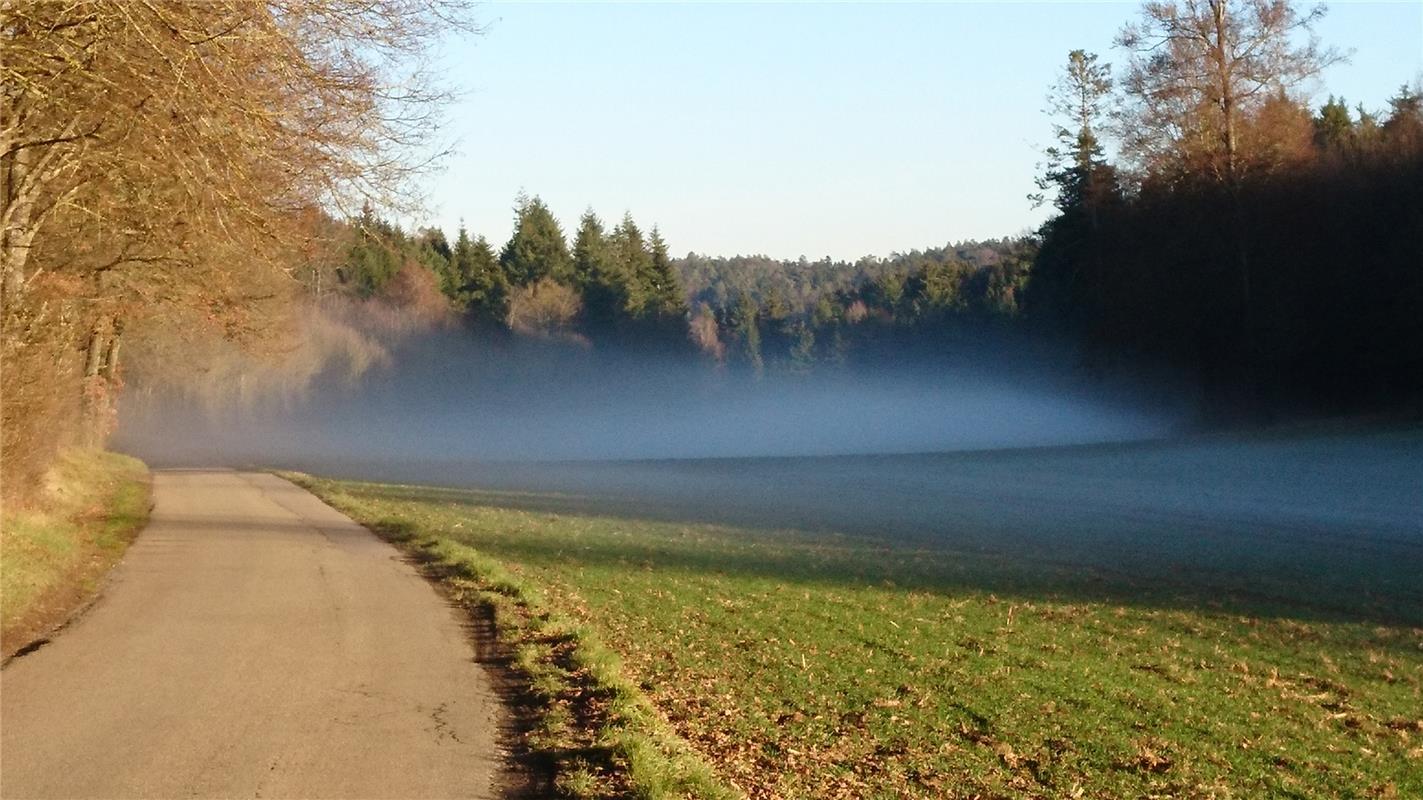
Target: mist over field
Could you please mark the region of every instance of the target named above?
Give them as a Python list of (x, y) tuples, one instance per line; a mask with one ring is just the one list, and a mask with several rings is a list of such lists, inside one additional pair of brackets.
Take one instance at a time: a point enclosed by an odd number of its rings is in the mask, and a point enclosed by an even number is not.
[(718, 369), (704, 363), (517, 339), (493, 342), (437, 331), (395, 341), (389, 357), (354, 378), (338, 365), (317, 377), (303, 394), (254, 400), (244, 407), (211, 409), (172, 393), (138, 391), (125, 400), (119, 445), (156, 466), (271, 466), (335, 476), (480, 489), (501, 505), (550, 512), (589, 513), (847, 533), (994, 554), (1015, 563), (1055, 565), (1080, 576), (1109, 575), (1109, 583), (1162, 580), (1188, 586), (1192, 574), (1213, 576), (1201, 584), (1330, 608), (1340, 597), (1380, 597), (1379, 616), (1423, 621), (1423, 594), (1411, 585), (1423, 566), (1423, 433), (1405, 424), (1198, 435), (1172, 390), (1087, 377), (1064, 352), (1022, 344), (984, 349), (932, 370), (899, 363), (795, 375)]
[[(391, 356), (354, 377), (335, 363), (298, 392), (213, 401), (164, 388), (134, 391), (122, 403), (119, 445), (159, 465), (301, 464), (315, 467), (328, 460), (441, 461), (536, 461), (781, 456), (916, 452), (1050, 445), (1159, 437), (1184, 424), (1179, 401), (1157, 397), (1149, 402), (1130, 386), (1089, 379), (1074, 371), (1071, 355), (1046, 348), (1007, 351), (999, 344), (934, 367), (906, 363), (824, 369), (802, 375), (769, 371), (762, 376), (684, 358), (593, 349), (573, 344), (511, 339), (491, 342), (460, 333), (434, 331), (392, 343)], [(230, 375), (218, 392), (242, 382)]]

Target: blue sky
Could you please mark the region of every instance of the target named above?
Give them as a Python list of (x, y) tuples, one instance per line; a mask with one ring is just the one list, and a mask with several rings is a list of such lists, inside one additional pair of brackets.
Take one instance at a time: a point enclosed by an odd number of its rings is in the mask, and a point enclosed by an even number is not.
[[(1026, 199), (1050, 125), (1041, 112), (1047, 88), (1070, 49), (1081, 46), (1120, 63), (1110, 40), (1138, 8), (1136, 3), (746, 4), (487, 4), (476, 8), (486, 33), (448, 42), (440, 60), (446, 80), (465, 94), (449, 114), (447, 134), (459, 151), (429, 183), (430, 222), (452, 232), (460, 222), (499, 245), (510, 233), (514, 195), (521, 189), (543, 196), (568, 231), (587, 206), (613, 221), (629, 210), (644, 227), (658, 223), (674, 252), (849, 258), (1023, 232), (1044, 218)], [(1331, 68), (1318, 88), (1379, 109), (1399, 85), (1423, 76), (1423, 0), (1388, 3), (1333, 3), (1318, 30), (1326, 43), (1352, 52), (1350, 63)]]

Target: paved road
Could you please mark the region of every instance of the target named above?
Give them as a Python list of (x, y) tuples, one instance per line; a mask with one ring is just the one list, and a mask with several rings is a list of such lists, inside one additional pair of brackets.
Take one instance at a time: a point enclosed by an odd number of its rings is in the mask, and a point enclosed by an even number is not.
[(497, 699), (454, 610), (389, 546), (303, 490), (272, 475), (206, 471), (156, 473), (154, 517), (115, 572), (99, 603), (51, 643), (10, 663), (0, 675), (0, 793), (5, 797), (246, 797), (359, 798), (488, 797), (499, 764), (496, 746)]

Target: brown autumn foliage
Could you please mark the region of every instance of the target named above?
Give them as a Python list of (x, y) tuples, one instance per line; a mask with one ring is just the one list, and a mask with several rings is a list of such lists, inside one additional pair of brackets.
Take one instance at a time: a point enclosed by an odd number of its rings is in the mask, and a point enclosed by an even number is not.
[(510, 298), (507, 322), (511, 330), (523, 335), (541, 338), (581, 341), (581, 337), (574, 331), (574, 324), (582, 308), (581, 299), (576, 291), (546, 276), (535, 283), (516, 289)]
[(194, 344), (205, 337), (276, 355), (289, 350), (299, 331), (297, 274), (319, 233), (321, 210), (348, 210), (366, 199), (392, 208), (408, 204), (407, 181), (431, 159), (427, 146), (443, 96), (428, 79), (420, 54), (447, 29), (468, 27), (459, 0), (216, 0), (200, 3), (79, 0), (0, 4), (0, 270), (0, 360), (4, 373), (0, 436), (5, 501), (23, 499), (60, 445), (101, 435), (85, 422), (107, 419), (120, 380), (119, 339), (169, 336), (169, 342), (134, 342), (122, 349), (162, 359), (145, 370), (185, 369), (212, 349)]
[(714, 312), (706, 303), (702, 303), (692, 315), (689, 322), (689, 335), (692, 341), (701, 352), (719, 364), (724, 363), (726, 356), (726, 346), (719, 338), (719, 329)]
[(1255, 115), (1283, 91), (1295, 89), (1344, 57), (1336, 51), (1321, 47), (1312, 29), (1323, 13), (1322, 6), (1302, 11), (1288, 0), (1154, 0), (1144, 3), (1139, 20), (1124, 27), (1116, 42), (1131, 54), (1122, 86), (1128, 98), (1123, 148), (1137, 168), (1158, 174), (1209, 175), (1219, 181), (1232, 184), (1248, 173), (1250, 149), (1242, 140), (1242, 121)]
[(449, 299), (439, 288), (438, 279), (432, 271), (418, 264), (408, 262), (382, 289), (369, 305), (383, 306), (388, 312), (386, 316), (391, 320), (387, 325), (408, 329), (450, 328), (456, 325), (458, 321)]

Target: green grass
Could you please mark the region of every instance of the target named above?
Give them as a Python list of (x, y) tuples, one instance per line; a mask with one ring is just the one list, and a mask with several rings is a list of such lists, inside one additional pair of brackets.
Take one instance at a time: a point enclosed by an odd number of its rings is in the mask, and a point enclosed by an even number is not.
[[(500, 638), (513, 650), (513, 667), (520, 672), (539, 709), (538, 720), (527, 736), (529, 750), (549, 766), (560, 795), (577, 798), (620, 797), (726, 800), (741, 796), (719, 780), (710, 767), (670, 729), (640, 690), (626, 679), (620, 659), (602, 644), (592, 630), (547, 602), (539, 586), (510, 568), (451, 537), (433, 535), (404, 517), (362, 518), (375, 531), (436, 565), (452, 600), (467, 607), (492, 609)], [(330, 501), (338, 502), (332, 484), (297, 474), (282, 473)]]
[[(1142, 587), (1151, 602), (1120, 602), (1124, 592), (1043, 594), (1057, 576), (1069, 588), (1084, 578), (1067, 570), (868, 539), (510, 509), (493, 493), (308, 480), (320, 496), (360, 521), (406, 530), (448, 560), (468, 559), (496, 595), (518, 600), (588, 660), (576, 668), (595, 674), (637, 721), (624, 729), (657, 733), (640, 757), (630, 744), (615, 765), (657, 772), (667, 729), (688, 742), (725, 782), (753, 797), (1423, 797), (1423, 630), (1354, 614), (1282, 609), (1277, 599), (1252, 611), (1248, 595), (1216, 606), (1161, 603), (1171, 587)], [(572, 770), (559, 785), (580, 797), (618, 791), (618, 771)], [(550, 651), (521, 652), (537, 692), (561, 698), (568, 676), (540, 674)], [(555, 712), (545, 724), (556, 741), (580, 721)], [(1004, 575), (1017, 571), (1034, 592), (1015, 595)]]
[(18, 639), (40, 632), (40, 627), (60, 621), (65, 614), (95, 590), (104, 574), (114, 564), (147, 520), (149, 501), (148, 471), (142, 462), (126, 456), (101, 451), (75, 450), (62, 454), (47, 479), (42, 497), (30, 508), (4, 510), (0, 536), (0, 629), (5, 630), (5, 653), (27, 643)]

